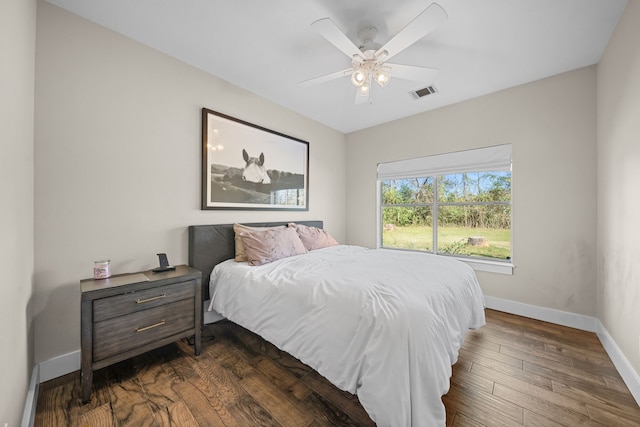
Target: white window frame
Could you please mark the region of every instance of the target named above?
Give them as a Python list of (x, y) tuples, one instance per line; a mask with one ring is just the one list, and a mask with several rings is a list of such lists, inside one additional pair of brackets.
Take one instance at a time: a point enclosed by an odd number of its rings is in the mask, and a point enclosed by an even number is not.
[[(378, 171), (376, 185), (377, 210), (376, 214), (377, 234), (377, 248), (392, 250), (409, 250), (398, 248), (388, 248), (382, 246), (382, 182), (386, 180), (433, 176), (434, 180), (434, 188), (437, 188), (437, 176), (457, 173), (486, 171), (511, 170), (511, 144), (502, 145), (418, 158), (378, 164)], [(453, 257), (469, 265), (475, 270), (509, 275), (513, 275), (513, 226), (511, 232), (511, 259), (507, 261), (469, 257), (465, 257), (447, 254), (436, 254), (440, 256)], [(437, 208), (439, 204), (435, 194), (432, 213), (434, 220), (434, 251), (437, 246)]]

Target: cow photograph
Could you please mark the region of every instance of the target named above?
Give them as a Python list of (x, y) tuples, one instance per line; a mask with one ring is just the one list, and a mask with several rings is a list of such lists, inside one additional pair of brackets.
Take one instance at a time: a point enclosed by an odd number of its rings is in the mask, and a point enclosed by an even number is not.
[(304, 141), (207, 109), (203, 109), (202, 209), (217, 209), (308, 210), (308, 142)]

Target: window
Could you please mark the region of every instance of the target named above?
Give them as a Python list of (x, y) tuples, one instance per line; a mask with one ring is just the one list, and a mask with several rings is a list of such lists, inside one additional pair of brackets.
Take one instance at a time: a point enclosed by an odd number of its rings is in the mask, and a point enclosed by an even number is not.
[(456, 256), (468, 261), (502, 262), (509, 265), (512, 256), (511, 243), (511, 145), (505, 145), (480, 149), (382, 164), (378, 165), (379, 207), (380, 228), (379, 239), (380, 247), (431, 252), (437, 254)]

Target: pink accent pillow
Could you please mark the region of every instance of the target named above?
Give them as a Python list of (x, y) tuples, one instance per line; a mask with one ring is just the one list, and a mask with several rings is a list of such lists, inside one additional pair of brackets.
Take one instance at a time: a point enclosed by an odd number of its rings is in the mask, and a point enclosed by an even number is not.
[(329, 233), (322, 229), (315, 227), (293, 223), (289, 223), (288, 227), (295, 229), (305, 248), (309, 251), (319, 249), (330, 246), (335, 246), (340, 244)]
[(290, 228), (278, 228), (272, 227), (268, 229), (260, 231), (244, 231), (239, 234), (242, 241), (247, 258), (248, 264), (254, 266), (269, 263), (282, 258), (308, 253), (294, 229)]
[(260, 231), (270, 229), (282, 229), (286, 228), (285, 226), (267, 227), (252, 227), (237, 223), (233, 224), (233, 229), (235, 233), (235, 258), (234, 258), (236, 262), (242, 262), (247, 261), (247, 255), (246, 255), (243, 243), (240, 237), (240, 233), (244, 231)]

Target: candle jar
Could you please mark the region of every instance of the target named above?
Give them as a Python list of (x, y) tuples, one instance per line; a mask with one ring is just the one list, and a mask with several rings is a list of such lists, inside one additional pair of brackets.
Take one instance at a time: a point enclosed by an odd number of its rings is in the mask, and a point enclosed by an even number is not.
[(94, 261), (94, 279), (105, 279), (111, 277), (110, 266), (110, 260), (103, 260), (99, 261)]

